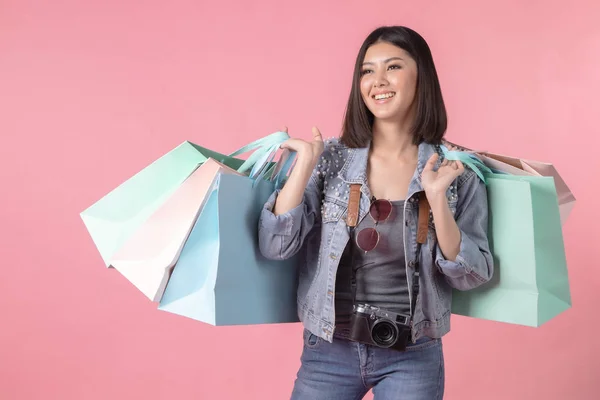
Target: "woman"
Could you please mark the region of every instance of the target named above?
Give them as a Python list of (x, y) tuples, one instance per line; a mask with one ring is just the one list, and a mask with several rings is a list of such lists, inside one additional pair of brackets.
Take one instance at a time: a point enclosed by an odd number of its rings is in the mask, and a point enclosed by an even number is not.
[[(443, 159), (440, 148), (446, 128), (446, 113), (434, 63), (428, 45), (420, 35), (408, 28), (395, 26), (376, 29), (367, 37), (358, 54), (341, 137), (324, 144), (319, 130), (313, 127), (313, 141), (290, 138), (282, 147), (298, 152), (296, 165), (284, 187), (271, 196), (260, 217), (259, 238), (261, 252), (270, 259), (284, 259), (299, 253), (298, 314), (304, 326), (304, 347), (292, 399), (361, 399), (372, 387), (375, 399), (441, 399), (444, 391), (444, 368), (441, 338), (450, 331), (451, 289), (468, 290), (487, 282), (493, 274), (493, 262), (487, 238), (487, 200), (485, 186), (470, 169), (465, 169), (461, 163)], [(358, 225), (353, 228), (350, 223), (353, 197), (359, 201)], [(425, 242), (417, 243), (419, 225), (427, 234)], [(420, 205), (426, 205), (421, 210), (422, 225), (418, 223)]]

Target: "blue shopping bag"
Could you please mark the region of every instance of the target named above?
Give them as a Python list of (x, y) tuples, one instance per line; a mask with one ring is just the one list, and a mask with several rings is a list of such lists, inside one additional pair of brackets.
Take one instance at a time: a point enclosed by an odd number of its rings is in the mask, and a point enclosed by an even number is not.
[[(258, 245), (258, 221), (263, 206), (275, 189), (280, 187), (293, 162), (293, 155), (281, 158), (277, 169), (267, 157), (256, 165), (249, 177), (232, 174), (219, 175), (183, 249), (169, 281), (158, 308), (216, 326), (297, 322), (296, 296), (297, 280), (297, 257), (282, 261), (268, 260), (261, 255)], [(276, 170), (275, 176), (266, 178)]]

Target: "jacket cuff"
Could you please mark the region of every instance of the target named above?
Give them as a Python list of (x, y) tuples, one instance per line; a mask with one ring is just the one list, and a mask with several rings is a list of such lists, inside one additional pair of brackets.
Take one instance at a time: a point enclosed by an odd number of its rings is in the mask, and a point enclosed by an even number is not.
[(447, 260), (444, 256), (439, 244), (436, 244), (436, 257), (435, 262), (437, 266), (443, 274), (451, 278), (459, 278), (472, 273), (473, 269), (472, 265), (467, 261), (470, 259), (469, 254), (475, 252), (479, 253), (479, 248), (468, 236), (461, 231), (460, 249), (455, 261)]
[(304, 205), (303, 203), (283, 214), (276, 215), (272, 212), (281, 189), (277, 189), (268, 199), (263, 208), (261, 218), (261, 225), (263, 229), (275, 235), (288, 236), (295, 235), (299, 229), (299, 224), (293, 222), (296, 221), (300, 221), (302, 217)]

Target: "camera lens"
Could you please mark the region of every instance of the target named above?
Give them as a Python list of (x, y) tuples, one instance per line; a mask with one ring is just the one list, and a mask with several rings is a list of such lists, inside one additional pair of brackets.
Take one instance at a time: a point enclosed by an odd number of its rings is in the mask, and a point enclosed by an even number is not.
[(388, 320), (377, 320), (373, 325), (371, 331), (372, 339), (378, 346), (383, 347), (389, 347), (395, 344), (398, 338), (399, 332), (397, 326), (392, 322)]

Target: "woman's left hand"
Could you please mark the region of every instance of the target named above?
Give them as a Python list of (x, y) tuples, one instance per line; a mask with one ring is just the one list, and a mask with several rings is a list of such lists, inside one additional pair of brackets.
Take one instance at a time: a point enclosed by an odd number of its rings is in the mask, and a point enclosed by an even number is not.
[[(422, 185), (425, 191), (427, 197), (430, 201), (440, 196), (446, 197), (446, 192), (451, 183), (464, 172), (464, 166), (461, 161), (452, 161), (445, 159), (437, 170), (433, 169), (439, 157), (438, 153), (434, 153), (427, 162), (423, 170), (421, 177)], [(450, 147), (449, 150), (456, 150), (456, 147)]]

